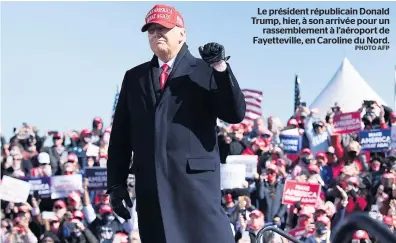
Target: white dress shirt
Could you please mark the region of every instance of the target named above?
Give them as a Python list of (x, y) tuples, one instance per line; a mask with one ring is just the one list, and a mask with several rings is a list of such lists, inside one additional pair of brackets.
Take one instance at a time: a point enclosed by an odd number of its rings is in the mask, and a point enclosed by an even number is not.
[[(167, 64), (169, 68), (168, 67), (167, 74), (169, 75), (173, 67), (175, 60), (176, 57), (174, 57), (174, 58), (170, 60), (170, 61), (166, 63)], [(159, 59), (158, 58), (159, 66), (159, 71), (161, 75), (162, 69), (163, 64), (165, 64), (165, 63)]]

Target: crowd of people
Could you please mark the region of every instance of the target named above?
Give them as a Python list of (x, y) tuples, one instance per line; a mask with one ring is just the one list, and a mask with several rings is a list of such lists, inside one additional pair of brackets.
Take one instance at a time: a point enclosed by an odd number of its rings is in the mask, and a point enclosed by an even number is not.
[[(278, 117), (259, 118), (251, 122), (231, 125), (222, 123), (218, 128), (219, 151), (221, 162), (225, 164), (229, 155), (254, 155), (258, 156), (257, 171), (252, 178), (248, 178), (240, 187), (222, 190), (222, 205), (229, 218), (236, 242), (255, 242), (258, 230), (267, 225), (274, 225), (288, 232), (300, 231), (296, 237), (305, 242), (324, 242), (329, 243), (332, 230), (343, 218), (356, 211), (362, 211), (379, 220), (396, 234), (396, 151), (390, 145), (385, 151), (375, 152), (365, 151), (360, 144), (359, 133), (343, 134), (334, 133), (333, 118), (343, 112), (341, 107), (334, 105), (323, 119), (316, 116), (318, 110), (300, 106), (284, 126)], [(38, 133), (38, 129), (26, 123), (8, 140), (1, 136), (1, 177), (6, 176), (17, 178), (41, 178), (62, 175), (83, 174), (83, 191), (71, 191), (66, 198), (43, 198), (32, 192), (26, 202), (19, 203), (2, 200), (1, 205), (1, 242), (9, 243), (16, 242), (32, 243), (41, 242), (51, 243), (66, 242), (140, 242), (135, 210), (133, 220), (126, 221), (114, 214), (109, 203), (109, 198), (103, 190), (90, 190), (84, 173), (88, 167), (106, 167), (107, 155), (111, 126), (105, 129), (102, 119), (95, 117), (91, 129), (70, 132), (50, 131), (43, 136)], [(362, 130), (383, 129), (391, 129), (392, 124), (396, 123), (396, 113), (376, 102), (365, 102), (360, 109), (362, 124)], [(282, 203), (284, 188), (287, 179), (303, 183), (320, 184), (321, 192), (315, 206), (308, 206), (301, 202), (291, 205)], [(280, 139), (283, 135), (302, 136), (301, 148), (298, 153), (290, 154), (286, 152)], [(376, 238), (363, 229), (355, 232), (352, 242), (379, 242)], [(288, 241), (277, 234), (267, 234), (267, 242), (282, 243)], [(95, 156), (86, 152), (92, 143), (100, 149)], [(134, 198), (134, 183), (128, 183), (131, 197)], [(52, 140), (52, 146), (44, 146), (46, 139)]]
[[(87, 168), (92, 167), (106, 167), (107, 157), (107, 149), (109, 142), (111, 127), (104, 129), (102, 118), (95, 118), (92, 125), (92, 129), (84, 129), (80, 131), (61, 132), (57, 131), (50, 131), (41, 137), (36, 127), (25, 124), (14, 132), (14, 136), (7, 141), (2, 135), (1, 172), (1, 177), (8, 176), (16, 178), (47, 178), (53, 176), (72, 175), (81, 174), (83, 191), (72, 191), (64, 198), (42, 197), (36, 193), (31, 193), (26, 202), (1, 201), (1, 242), (8, 243), (33, 243), (37, 242), (54, 243), (91, 243), (102, 242), (113, 243), (140, 242), (136, 220), (126, 221), (114, 214), (109, 202), (109, 196), (105, 194), (105, 190), (90, 190), (88, 186), (88, 180), (84, 175)], [(99, 150), (97, 154), (93, 154), (87, 151), (90, 145), (95, 145)], [(131, 197), (134, 198), (133, 182), (129, 186)], [(52, 146), (44, 146), (47, 139), (52, 140)]]
[[(228, 215), (235, 234), (235, 242), (255, 242), (258, 230), (267, 225), (274, 225), (294, 235), (304, 242), (331, 242), (331, 232), (338, 223), (353, 212), (366, 212), (371, 216), (380, 221), (396, 234), (396, 151), (389, 142), (385, 149), (373, 152), (363, 148), (359, 136), (360, 132), (341, 134), (334, 131), (334, 118), (342, 114), (342, 107), (336, 104), (327, 111), (326, 117), (318, 117), (319, 110), (300, 106), (284, 126), (278, 117), (259, 118), (250, 124), (225, 125), (219, 128), (220, 154), (222, 163), (227, 163), (227, 155), (258, 155), (257, 173), (238, 188), (223, 190), (223, 206)], [(373, 129), (391, 129), (392, 124), (396, 124), (396, 113), (375, 101), (366, 101), (355, 110), (360, 114), (361, 131), (373, 131)], [(293, 205), (281, 203), (285, 184), (289, 179), (301, 183), (319, 184), (321, 189), (319, 198), (315, 206), (305, 205), (299, 200)], [(280, 138), (284, 135), (301, 136), (301, 149), (295, 154), (286, 153)], [(363, 229), (355, 232), (352, 242), (380, 242), (375, 237)], [(276, 234), (268, 234), (265, 242), (288, 242)]]

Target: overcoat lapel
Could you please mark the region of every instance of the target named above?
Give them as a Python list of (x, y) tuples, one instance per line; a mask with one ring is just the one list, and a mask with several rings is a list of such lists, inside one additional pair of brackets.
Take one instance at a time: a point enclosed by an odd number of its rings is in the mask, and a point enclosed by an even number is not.
[(169, 98), (172, 93), (172, 88), (173, 90), (182, 83), (182, 80), (177, 78), (184, 76), (187, 76), (193, 73), (193, 71), (194, 71), (192, 67), (196, 66), (196, 60), (191, 54), (188, 49), (188, 45), (184, 44), (179, 52), (179, 53), (176, 58), (171, 72), (168, 78), (165, 88), (164, 92), (158, 104), (159, 107), (167, 98)]

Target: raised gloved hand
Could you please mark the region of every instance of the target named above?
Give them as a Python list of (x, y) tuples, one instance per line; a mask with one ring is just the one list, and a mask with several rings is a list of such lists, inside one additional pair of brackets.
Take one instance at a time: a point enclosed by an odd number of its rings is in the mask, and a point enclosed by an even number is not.
[(123, 201), (125, 201), (125, 203), (128, 207), (132, 208), (133, 205), (128, 192), (127, 188), (122, 186), (118, 186), (114, 188), (113, 188), (110, 193), (110, 202), (113, 210), (117, 215), (126, 220), (130, 219), (131, 217), (130, 213), (126, 207), (124, 206)]
[(225, 54), (225, 50), (224, 46), (218, 43), (212, 42), (207, 44), (206, 44), (202, 47), (201, 45), (199, 48), (199, 52), (203, 60), (209, 64), (210, 65), (217, 63), (223, 60), (227, 62), (230, 57), (226, 57)]

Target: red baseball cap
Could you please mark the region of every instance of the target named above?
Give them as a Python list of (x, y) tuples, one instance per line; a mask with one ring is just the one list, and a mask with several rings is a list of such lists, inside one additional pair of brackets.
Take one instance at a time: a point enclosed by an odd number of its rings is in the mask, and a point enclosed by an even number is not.
[(259, 217), (263, 216), (263, 213), (260, 211), (256, 209), (257, 210), (253, 210), (249, 215), (249, 217)]
[(361, 230), (356, 231), (353, 235), (353, 239), (359, 240), (364, 239), (369, 239), (369, 235), (368, 235), (367, 231)]
[(393, 218), (390, 216), (387, 215), (383, 217), (383, 223), (389, 226), (393, 226)]
[(147, 31), (150, 25), (151, 24), (155, 24), (153, 23), (159, 24), (169, 29), (173, 28), (176, 26), (183, 28), (184, 28), (184, 21), (182, 15), (173, 7), (167, 5), (161, 4), (156, 4), (147, 14), (145, 20), (146, 24), (142, 27), (141, 31), (143, 32)]

